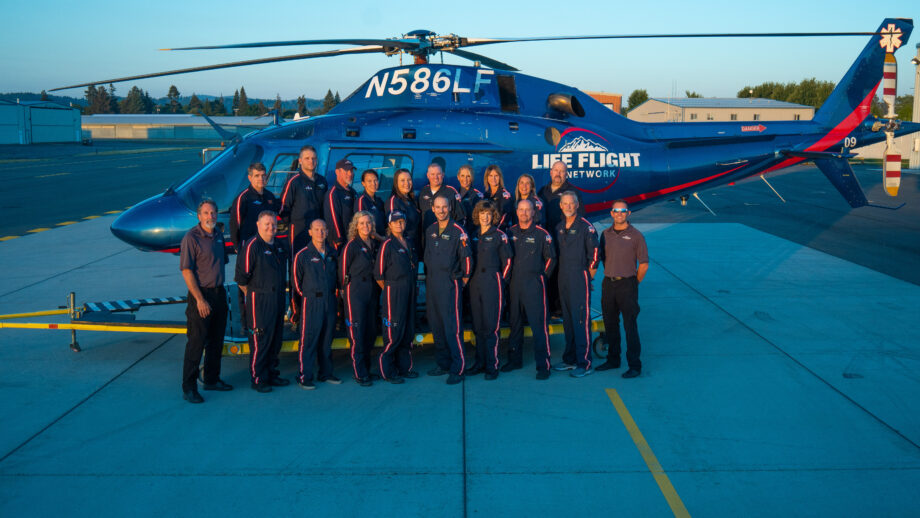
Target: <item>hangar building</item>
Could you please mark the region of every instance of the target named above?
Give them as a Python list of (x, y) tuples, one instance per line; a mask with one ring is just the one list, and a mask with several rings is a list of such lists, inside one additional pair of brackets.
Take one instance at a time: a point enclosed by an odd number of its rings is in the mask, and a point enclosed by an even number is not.
[(79, 109), (48, 101), (33, 101), (13, 102), (0, 100), (0, 144), (20, 144), (74, 142), (81, 142), (81, 117)]
[(651, 98), (628, 112), (628, 118), (641, 122), (680, 122), (747, 121), (808, 120), (812, 120), (815, 111), (814, 107), (769, 99), (753, 98)]
[[(82, 116), (82, 128), (92, 134), (92, 139), (146, 139), (169, 140), (173, 139), (190, 140), (217, 140), (221, 138), (203, 117), (191, 114), (98, 114)], [(237, 132), (242, 135), (265, 127), (272, 123), (272, 117), (240, 116), (214, 116), (210, 119), (231, 132)]]

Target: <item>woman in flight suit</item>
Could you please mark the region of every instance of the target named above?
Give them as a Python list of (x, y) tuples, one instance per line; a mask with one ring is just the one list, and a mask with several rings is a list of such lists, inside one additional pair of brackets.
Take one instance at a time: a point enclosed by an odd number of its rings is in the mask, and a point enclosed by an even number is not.
[(414, 328), (412, 321), (414, 310), (414, 292), (416, 284), (416, 267), (408, 240), (404, 237), (405, 215), (399, 211), (392, 211), (389, 216), (388, 230), (389, 238), (381, 245), (374, 273), (375, 280), (383, 291), (382, 296), (383, 350), (378, 359), (381, 376), (390, 383), (399, 384), (404, 382), (404, 378), (415, 378), (419, 375), (411, 369), (413, 364), (410, 350)]
[(374, 216), (368, 212), (359, 210), (353, 217), (349, 226), (347, 243), (342, 249), (339, 264), (339, 284), (342, 289), (346, 329), (350, 342), (354, 378), (362, 386), (372, 386), (370, 375), (371, 351), (376, 338), (377, 322), (377, 309), (380, 292), (374, 280), (374, 266), (379, 242), (379, 238), (374, 229)]

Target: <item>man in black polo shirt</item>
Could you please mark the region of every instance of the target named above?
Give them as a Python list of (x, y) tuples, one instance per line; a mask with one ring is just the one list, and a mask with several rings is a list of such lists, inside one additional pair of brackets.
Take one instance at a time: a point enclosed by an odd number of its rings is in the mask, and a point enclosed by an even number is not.
[(623, 325), (627, 341), (626, 357), (629, 368), (621, 377), (630, 378), (639, 376), (642, 366), (639, 358), (641, 349), (637, 325), (637, 317), (639, 313), (638, 294), (638, 286), (648, 271), (648, 251), (644, 236), (626, 221), (630, 213), (627, 203), (623, 200), (617, 200), (612, 203), (611, 216), (614, 223), (601, 234), (600, 249), (601, 261), (604, 266), (604, 277), (602, 287), (602, 310), (609, 347), (608, 357), (605, 363), (598, 366), (595, 370), (603, 371), (620, 367), (621, 343), (619, 329), (619, 313), (623, 314)]
[(205, 200), (199, 204), (197, 212), (199, 223), (187, 232), (180, 244), (180, 269), (188, 289), (187, 322), (187, 342), (184, 359), (182, 382), (183, 398), (191, 403), (203, 403), (203, 399), (197, 390), (197, 378), (203, 350), (205, 353), (203, 378), (204, 390), (230, 391), (233, 387), (220, 380), (220, 364), (228, 309), (225, 290), (223, 286), (225, 278), (224, 266), (227, 260), (222, 234), (217, 225), (217, 206), (212, 200)]

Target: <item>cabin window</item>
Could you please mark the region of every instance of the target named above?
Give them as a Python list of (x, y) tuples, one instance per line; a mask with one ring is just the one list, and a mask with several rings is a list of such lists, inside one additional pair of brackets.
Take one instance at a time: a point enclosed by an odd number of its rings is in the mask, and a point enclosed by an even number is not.
[(689, 116), (689, 120), (697, 120), (697, 114), (695, 113), (690, 113)]
[(352, 153), (346, 156), (356, 168), (352, 187), (359, 193), (363, 193), (364, 189), (361, 183), (361, 174), (368, 169), (373, 169), (378, 173), (379, 181), (377, 196), (386, 201), (390, 196), (393, 186), (393, 177), (396, 170), (403, 168), (413, 172), (413, 161), (410, 156), (397, 154), (374, 154)]
[(707, 121), (711, 121), (714, 120), (713, 114), (711, 113), (707, 113), (706, 119)]
[(515, 77), (510, 75), (497, 74), (497, 81), (499, 90), (501, 110), (505, 112), (519, 113), (519, 108), (516, 90)]
[(751, 120), (758, 121), (760, 120), (760, 114), (756, 113), (754, 114), (753, 115), (753, 119)]
[(271, 192), (280, 198), (283, 189), (286, 184), (288, 179), (299, 170), (299, 154), (291, 153), (283, 153), (277, 155), (268, 169), (268, 176), (266, 186)]
[(738, 116), (736, 113), (732, 113), (731, 115), (730, 113), (730, 119), (731, 121), (735, 121), (738, 120)]
[(793, 120), (797, 120), (795, 121), (801, 120), (801, 114), (795, 114)]
[(208, 198), (216, 202), (221, 211), (227, 211), (236, 195), (238, 195), (248, 183), (246, 171), (250, 163), (262, 160), (264, 151), (262, 147), (249, 141), (243, 141), (227, 150), (179, 185), (175, 190), (180, 199), (186, 207), (194, 211), (201, 200)]

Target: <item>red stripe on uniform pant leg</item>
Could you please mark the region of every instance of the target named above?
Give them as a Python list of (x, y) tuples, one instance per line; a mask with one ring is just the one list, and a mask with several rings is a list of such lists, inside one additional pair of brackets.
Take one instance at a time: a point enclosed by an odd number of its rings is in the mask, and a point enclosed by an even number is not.
[(461, 331), (459, 319), (459, 296), (460, 290), (458, 281), (454, 279), (455, 291), (455, 311), (456, 333), (456, 342), (458, 347), (458, 351), (461, 359), (461, 366), (459, 374), (462, 375), (465, 369), (465, 358), (463, 352), (463, 347), (461, 339)]
[(587, 364), (586, 369), (591, 368), (591, 362), (589, 358), (589, 348), (591, 347), (590, 320), (590, 291), (588, 272), (584, 271), (585, 285), (585, 291), (586, 295), (585, 300), (585, 330), (586, 340), (585, 355), (584, 357)]
[(391, 317), (391, 309), (392, 307), (390, 297), (390, 288), (389, 286), (386, 287), (387, 323), (385, 327), (387, 327), (387, 343), (383, 352), (379, 355), (378, 360), (381, 375), (384, 380), (388, 380), (383, 365), (383, 357), (389, 350), (393, 343), (391, 326), (392, 322)]
[(550, 360), (551, 352), (550, 348), (547, 321), (547, 315), (546, 292), (545, 281), (542, 275), (540, 278), (541, 282), (541, 286), (543, 294), (542, 302), (543, 306), (543, 329), (546, 345), (546, 353), (547, 351), (546, 363), (547, 371), (550, 367)]
[(356, 380), (358, 377), (355, 355), (355, 350), (357, 347), (357, 343), (355, 339), (353, 316), (351, 307), (350, 290), (350, 285), (346, 287), (346, 299), (345, 304), (348, 314), (348, 320), (347, 324), (349, 335), (351, 339), (351, 348), (350, 355), (352, 359), (354, 373)]
[(496, 272), (498, 296), (499, 296), (496, 318), (495, 337), (495, 342), (493, 348), (494, 368), (498, 370), (498, 345), (500, 337), (500, 325), (502, 301), (502, 286), (500, 273)]
[(256, 327), (255, 306), (255, 292), (252, 292), (251, 299), (252, 311), (252, 321), (253, 325), (251, 330), (253, 338), (253, 346), (251, 366), (252, 377), (255, 383), (259, 384), (259, 379), (256, 372), (256, 361), (258, 354), (258, 334), (256, 333), (257, 325)]

